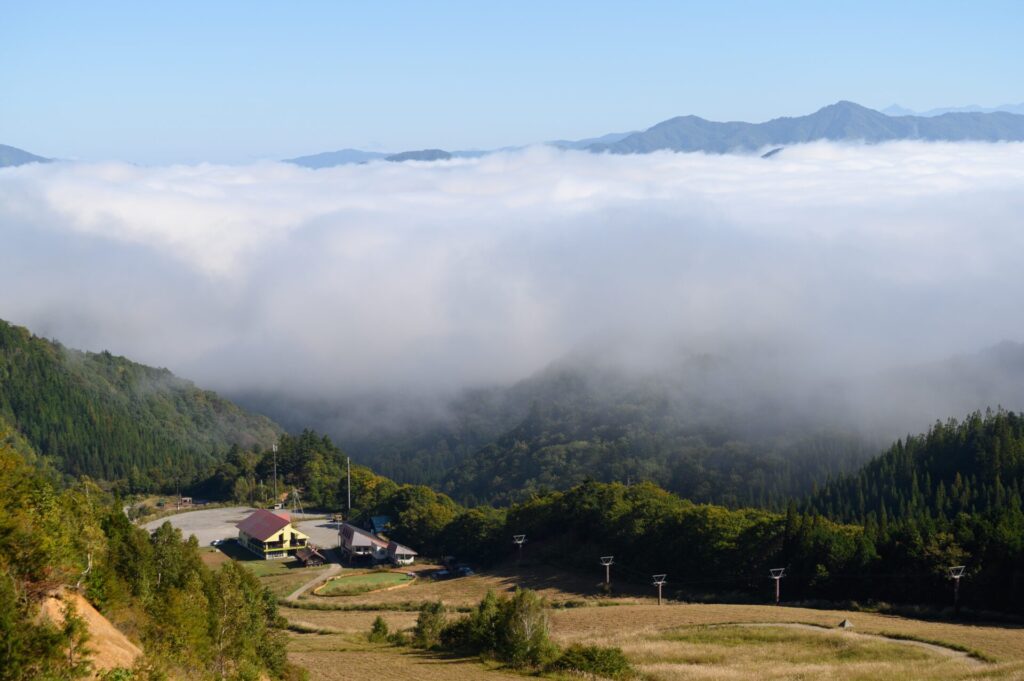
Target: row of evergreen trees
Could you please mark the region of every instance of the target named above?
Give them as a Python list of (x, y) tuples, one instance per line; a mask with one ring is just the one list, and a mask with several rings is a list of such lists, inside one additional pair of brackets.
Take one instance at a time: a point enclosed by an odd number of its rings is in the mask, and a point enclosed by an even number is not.
[[(962, 421), (952, 420), (936, 424), (925, 434), (902, 439), (855, 474), (842, 476), (829, 482), (805, 504), (808, 510), (863, 526), (865, 535), (887, 559), (893, 573), (886, 576), (893, 592), (912, 598), (921, 592), (922, 585), (941, 579), (951, 565), (967, 566), (965, 586), (975, 599), (996, 607), (1024, 609), (1024, 416), (1010, 411), (990, 411), (972, 414)], [(906, 566), (923, 555), (933, 563), (931, 573), (916, 581)]]

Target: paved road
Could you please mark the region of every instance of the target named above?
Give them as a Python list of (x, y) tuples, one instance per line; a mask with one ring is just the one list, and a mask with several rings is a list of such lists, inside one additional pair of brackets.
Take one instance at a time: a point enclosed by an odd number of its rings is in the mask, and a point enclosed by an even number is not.
[(342, 570), (342, 566), (336, 563), (332, 563), (323, 571), (305, 583), (286, 597), (285, 601), (295, 601), (305, 592), (309, 589), (320, 584), (335, 575)]
[[(237, 537), (238, 532), (235, 526), (256, 509), (245, 506), (237, 506), (189, 511), (151, 521), (142, 526), (148, 531), (153, 531), (165, 522), (170, 522), (174, 527), (181, 529), (183, 536), (195, 535), (201, 545), (209, 545), (213, 540)], [(318, 518), (314, 515), (293, 513), (292, 517), (296, 522), (297, 527), (312, 537), (313, 542), (326, 548), (334, 548), (337, 544), (337, 528), (325, 520), (302, 520), (302, 518)]]
[(338, 525), (328, 519), (321, 519), (317, 520), (301, 520), (295, 523), (295, 526), (302, 532), (308, 535), (313, 543), (322, 548), (331, 549), (338, 546)]

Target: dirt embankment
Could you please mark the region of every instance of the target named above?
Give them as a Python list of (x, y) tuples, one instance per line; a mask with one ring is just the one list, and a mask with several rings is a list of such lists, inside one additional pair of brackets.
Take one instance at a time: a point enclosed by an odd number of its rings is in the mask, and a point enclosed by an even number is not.
[(58, 626), (63, 624), (63, 608), (66, 601), (73, 602), (79, 616), (83, 618), (88, 628), (89, 638), (86, 646), (89, 650), (94, 672), (104, 671), (117, 668), (132, 668), (136, 661), (142, 654), (142, 650), (117, 629), (81, 595), (69, 592), (62, 594), (55, 594), (45, 599), (42, 608), (43, 615)]

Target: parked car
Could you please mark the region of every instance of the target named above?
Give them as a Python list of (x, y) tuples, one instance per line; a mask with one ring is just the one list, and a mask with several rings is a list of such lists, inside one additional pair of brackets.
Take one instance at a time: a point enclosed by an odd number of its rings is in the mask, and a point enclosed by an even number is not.
[(475, 574), (473, 570), (470, 566), (466, 565), (460, 565), (456, 570), (457, 575), (461, 577), (471, 576)]

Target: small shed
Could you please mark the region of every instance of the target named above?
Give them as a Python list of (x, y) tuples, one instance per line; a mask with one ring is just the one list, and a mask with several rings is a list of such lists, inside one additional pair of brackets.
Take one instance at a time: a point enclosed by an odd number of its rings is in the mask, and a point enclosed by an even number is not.
[(322, 566), (326, 561), (326, 557), (314, 546), (310, 545), (295, 552), (295, 557), (303, 566), (307, 567)]

